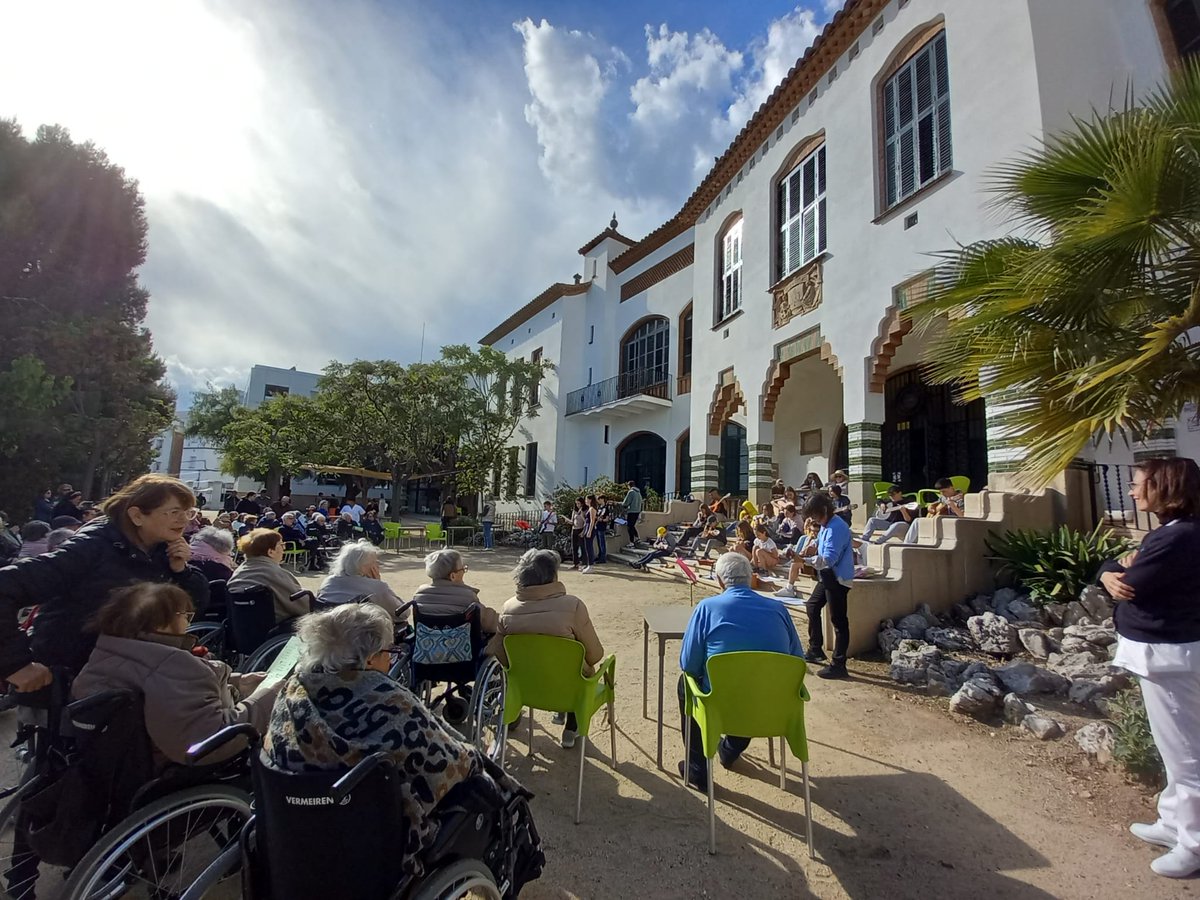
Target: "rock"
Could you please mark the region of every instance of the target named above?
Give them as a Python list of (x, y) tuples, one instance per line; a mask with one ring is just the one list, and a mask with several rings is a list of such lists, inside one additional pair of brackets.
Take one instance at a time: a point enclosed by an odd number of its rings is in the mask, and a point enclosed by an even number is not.
[(1042, 622), (1043, 618), (1043, 614), (1038, 608), (1020, 598), (1011, 602), (1007, 607), (1007, 611), (1017, 622)]
[(1084, 587), (1079, 596), (1079, 602), (1090, 616), (1097, 620), (1102, 621), (1112, 616), (1113, 612), (1113, 604), (1106, 591), (1098, 585), (1089, 585)]
[(1097, 647), (1080, 637), (1067, 634), (1061, 643), (1061, 652), (1065, 655), (1087, 655), (1096, 660), (1102, 659), (1105, 655), (1102, 649)]
[(1043, 609), (1051, 623), (1057, 626), (1061, 626), (1067, 610), (1067, 605), (1059, 602), (1052, 602), (1043, 606)]
[(964, 626), (970, 617), (976, 614), (967, 603), (957, 603), (952, 607), (951, 614), (952, 621)]
[(892, 653), (889, 674), (894, 681), (903, 684), (923, 685), (927, 683), (927, 671), (932, 666), (936, 666), (941, 662), (942, 654), (936, 647), (917, 640), (904, 640)]
[(963, 684), (950, 699), (949, 706), (953, 712), (982, 720), (992, 718), (1001, 700), (1001, 692), (980, 675)]
[(1068, 699), (1072, 702), (1095, 710), (1095, 701), (1104, 695), (1103, 689), (1098, 681), (1079, 680), (1072, 683), (1068, 691)]
[(1034, 707), (1023, 700), (1016, 694), (1010, 692), (1003, 697), (1003, 712), (1006, 723), (1018, 725), (1028, 716), (1035, 712)]
[(1007, 609), (1012, 603), (1020, 598), (1019, 592), (1012, 588), (1000, 588), (992, 595), (991, 602), (991, 609), (998, 614)]
[(963, 628), (952, 626), (948, 627), (933, 627), (928, 629), (925, 634), (925, 640), (933, 644), (941, 650), (949, 651), (974, 649), (975, 644), (969, 631)]
[(1022, 727), (1029, 731), (1040, 740), (1048, 740), (1061, 737), (1065, 733), (1063, 727), (1057, 722), (1049, 718), (1033, 714), (1024, 717), (1021, 723)]
[(1114, 732), (1112, 726), (1107, 723), (1097, 722), (1086, 725), (1074, 734), (1076, 742), (1084, 752), (1102, 764), (1106, 764), (1111, 761), (1114, 742)]
[(918, 614), (911, 614), (899, 620), (896, 626), (897, 629), (903, 632), (911, 638), (918, 640), (924, 638), (926, 632), (929, 627), (928, 623), (924, 617)]
[(926, 673), (926, 691), (929, 696), (949, 696), (954, 693), (957, 688), (957, 683), (937, 668), (931, 666)]
[(1087, 610), (1077, 601), (1072, 601), (1067, 604), (1067, 608), (1062, 617), (1061, 623), (1064, 627), (1077, 624), (1088, 616)]
[(898, 648), (902, 641), (909, 638), (906, 634), (894, 628), (889, 628), (879, 631), (878, 640), (879, 646), (882, 652), (890, 657), (891, 653)]
[(942, 624), (941, 620), (938, 615), (934, 613), (928, 604), (924, 603), (918, 606), (915, 615), (918, 615), (925, 619), (928, 627), (937, 627)]
[[(983, 675), (994, 680), (995, 678), (990, 667), (985, 662), (979, 661), (967, 663), (960, 675), (963, 681), (967, 681), (979, 675)], [(999, 684), (998, 679), (995, 684)]]
[(1052, 627), (1048, 629), (1047, 633), (1054, 641), (1061, 642), (1065, 635), (1065, 629), (1061, 627)]
[(1069, 688), (1068, 678), (1026, 662), (1015, 662), (992, 671), (1006, 690), (1020, 694), (1037, 693), (1063, 693)]
[(1069, 655), (1057, 654), (1052, 655), (1046, 665), (1049, 669), (1073, 681), (1079, 679), (1098, 680), (1106, 676), (1114, 674), (1116, 670), (1106, 662), (1099, 662), (1090, 653), (1078, 653)]
[(1021, 646), (1018, 639), (1017, 630), (1003, 618), (993, 613), (988, 612), (968, 619), (968, 630), (981, 651), (996, 655), (1009, 656), (1019, 652)]
[(1099, 647), (1106, 647), (1117, 642), (1115, 629), (1099, 625), (1089, 625), (1077, 624), (1064, 629), (1064, 638), (1075, 638)]
[(1034, 628), (1018, 628), (1018, 637), (1021, 643), (1030, 654), (1041, 659), (1047, 659), (1051, 653), (1056, 651), (1057, 647), (1054, 641), (1044, 632)]
[(967, 661), (956, 660), (947, 658), (942, 660), (938, 667), (948, 678), (953, 680), (957, 683), (961, 683), (965, 678), (964, 674), (969, 665)]
[(968, 601), (968, 603), (974, 615), (979, 615), (992, 610), (992, 595), (980, 594)]

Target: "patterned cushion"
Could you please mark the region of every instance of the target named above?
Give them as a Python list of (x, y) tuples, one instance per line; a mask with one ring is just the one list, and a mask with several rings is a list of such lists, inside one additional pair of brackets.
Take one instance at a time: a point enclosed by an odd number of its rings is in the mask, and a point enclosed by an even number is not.
[(454, 627), (432, 627), (423, 623), (417, 623), (415, 631), (415, 640), (413, 652), (413, 661), (418, 664), (429, 665), (469, 662), (474, 659), (471, 640), (471, 626), (469, 622)]

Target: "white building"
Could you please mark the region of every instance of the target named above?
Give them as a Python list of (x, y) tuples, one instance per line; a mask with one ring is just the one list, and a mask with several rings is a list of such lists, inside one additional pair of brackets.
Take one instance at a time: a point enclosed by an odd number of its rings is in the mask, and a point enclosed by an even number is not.
[[(994, 167), (1079, 117), (1122, 101), (1128, 85), (1145, 92), (1200, 41), (1196, 0), (849, 0), (731, 144), (674, 218), (637, 242), (620, 234), (616, 222), (583, 247), (583, 279), (552, 285), (480, 340), (517, 358), (539, 354), (556, 365), (541, 385), (541, 414), (522, 423), (512, 449), (524, 467), (518, 494), (539, 498), (561, 481), (578, 484), (604, 474), (673, 494), (715, 487), (734, 494), (764, 496), (776, 476), (798, 485), (806, 473), (848, 469), (859, 504), (882, 479), (915, 491), (948, 474), (970, 476), (974, 490), (1016, 464), (988, 447), (986, 405), (956, 406), (946, 389), (925, 383), (901, 312), (925, 292), (935, 251), (1006, 234), (1006, 225), (988, 207), (987, 184)], [(1176, 440), (1172, 431), (1149, 449), (1161, 450)]]

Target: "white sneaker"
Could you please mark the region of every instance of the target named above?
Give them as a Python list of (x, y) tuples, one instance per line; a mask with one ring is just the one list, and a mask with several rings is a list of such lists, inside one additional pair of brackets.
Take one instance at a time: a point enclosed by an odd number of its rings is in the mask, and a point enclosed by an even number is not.
[(1177, 845), (1171, 851), (1155, 860), (1151, 864), (1151, 868), (1155, 873), (1166, 877), (1177, 878), (1186, 878), (1200, 871), (1200, 857), (1183, 847)]
[(576, 745), (577, 737), (576, 731), (564, 730), (560, 743), (564, 749), (571, 749)]
[(592, 566), (588, 565), (581, 569), (581, 574), (588, 574), (592, 572)]
[(797, 598), (798, 595), (793, 584), (787, 584), (782, 588), (774, 592), (773, 596), (783, 598)]
[(1172, 849), (1177, 845), (1176, 834), (1159, 820), (1152, 824), (1133, 823), (1130, 827), (1130, 832), (1139, 839), (1147, 843)]

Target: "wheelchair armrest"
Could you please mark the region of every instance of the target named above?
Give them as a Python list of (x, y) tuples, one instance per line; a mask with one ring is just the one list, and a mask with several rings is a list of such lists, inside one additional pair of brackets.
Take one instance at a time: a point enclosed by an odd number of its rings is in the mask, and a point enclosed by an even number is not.
[(132, 691), (121, 689), (106, 690), (72, 702), (67, 707), (67, 713), (73, 719), (117, 700), (129, 700), (133, 695)]
[(305, 589), (300, 591), (295, 592), (290, 595), (289, 600), (296, 602), (302, 598), (307, 597), (310, 613), (312, 610), (315, 598), (313, 594), (310, 590)]
[(333, 785), (331, 793), (334, 799), (340, 802), (368, 775), (381, 764), (390, 764), (391, 760), (388, 752), (378, 751), (363, 759)]
[(258, 732), (253, 726), (247, 723), (238, 723), (224, 728), (208, 738), (189, 747), (186, 754), (187, 765), (197, 765), (207, 756), (230, 741), (242, 737), (248, 741), (251, 747), (257, 747), (260, 740)]
[(394, 618), (398, 619), (415, 607), (417, 601), (411, 600), (401, 605), (394, 614)]

